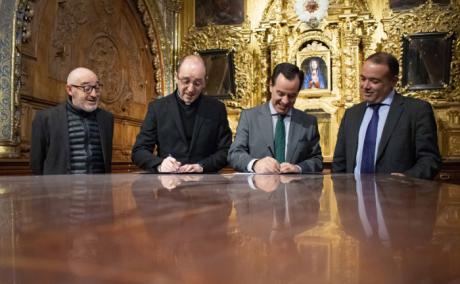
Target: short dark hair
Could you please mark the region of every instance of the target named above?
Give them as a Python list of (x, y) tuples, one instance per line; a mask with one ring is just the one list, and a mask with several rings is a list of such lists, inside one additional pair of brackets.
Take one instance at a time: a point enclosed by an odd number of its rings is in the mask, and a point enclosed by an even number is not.
[(390, 73), (393, 77), (397, 77), (399, 73), (399, 63), (396, 57), (389, 53), (383, 52), (378, 52), (369, 56), (365, 61), (369, 61), (374, 63), (377, 64), (383, 64), (388, 66)]
[(285, 62), (279, 64), (274, 68), (273, 73), (271, 77), (271, 85), (274, 86), (277, 78), (282, 73), (284, 77), (289, 80), (294, 80), (296, 76), (299, 78), (299, 91), (303, 85), (304, 75), (303, 71), (299, 69), (296, 65), (289, 63)]

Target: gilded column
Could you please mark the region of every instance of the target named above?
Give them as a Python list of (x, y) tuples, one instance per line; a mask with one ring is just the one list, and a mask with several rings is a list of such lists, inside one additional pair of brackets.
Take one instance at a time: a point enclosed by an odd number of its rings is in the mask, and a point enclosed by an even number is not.
[(359, 45), (360, 39), (358, 34), (360, 30), (357, 24), (357, 14), (345, 14), (338, 17), (342, 20), (339, 25), (343, 33), (342, 38), (343, 70), (342, 74), (343, 90), (344, 94), (342, 97), (346, 100), (343, 102), (347, 105), (358, 103), (360, 101), (358, 84), (359, 80)]

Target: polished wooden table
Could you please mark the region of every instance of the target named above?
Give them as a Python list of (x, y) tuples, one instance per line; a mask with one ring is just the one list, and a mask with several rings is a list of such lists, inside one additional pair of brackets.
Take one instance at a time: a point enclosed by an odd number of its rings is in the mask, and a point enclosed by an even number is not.
[(283, 176), (232, 174), (226, 175), (177, 175), (114, 174), (100, 175), (0, 177), (0, 283), (424, 283), (460, 283), (460, 186), (391, 176), (315, 175), (287, 175)]

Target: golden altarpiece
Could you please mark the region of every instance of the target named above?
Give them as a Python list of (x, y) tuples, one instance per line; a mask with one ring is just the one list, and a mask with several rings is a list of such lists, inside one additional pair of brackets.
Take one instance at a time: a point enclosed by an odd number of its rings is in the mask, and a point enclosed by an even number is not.
[[(286, 61), (300, 65), (303, 60), (312, 55), (323, 57), (326, 62), (329, 81), (326, 90), (319, 92), (301, 91), (296, 102), (296, 107), (317, 116), (321, 137), (321, 144), (325, 160), (331, 162), (339, 124), (345, 109), (360, 101), (359, 88), (359, 71), (364, 58), (377, 51), (385, 51), (395, 54), (402, 64), (402, 37), (418, 33), (445, 32), (449, 35), (458, 35), (460, 30), (458, 25), (460, 13), (459, 3), (453, 1), (447, 5), (440, 5), (429, 1), (410, 10), (391, 10), (389, 1), (339, 0), (329, 2), (328, 15), (322, 21), (311, 23), (303, 22), (296, 14), (294, 1), (272, 0), (267, 2), (260, 22), (257, 27), (252, 26), (249, 17), (240, 25), (230, 26), (210, 24), (204, 27), (198, 28), (193, 25), (193, 5), (185, 3), (186, 22), (185, 26), (189, 28), (183, 41), (182, 54), (206, 50), (221, 49), (234, 51), (236, 90), (231, 99), (224, 100), (227, 106), (232, 130), (235, 131), (241, 109), (252, 107), (265, 102), (268, 97), (268, 79), (273, 68), (278, 63)], [(397, 89), (404, 95), (422, 98), (431, 102), (435, 110), (439, 131), (439, 144), (444, 160), (455, 160), (460, 158), (459, 92), (460, 76), (459, 64), (460, 48), (458, 41), (454, 40), (452, 47), (451, 71), (449, 81), (441, 88), (434, 90), (412, 90), (402, 85), (400, 79)]]

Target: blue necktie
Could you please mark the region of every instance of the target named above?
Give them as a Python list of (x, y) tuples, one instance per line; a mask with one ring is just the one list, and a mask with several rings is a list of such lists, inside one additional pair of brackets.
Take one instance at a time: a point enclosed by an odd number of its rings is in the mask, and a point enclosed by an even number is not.
[(285, 115), (279, 115), (278, 118), (275, 129), (275, 139), (274, 143), (275, 147), (275, 159), (280, 163), (286, 162), (285, 161), (285, 128), (284, 121)]
[(362, 154), (361, 169), (361, 173), (375, 173), (375, 157), (376, 145), (377, 133), (379, 117), (379, 112), (378, 114), (379, 109), (382, 104), (373, 104), (367, 106), (373, 108), (373, 114), (371, 119), (368, 125), (367, 130), (365, 136)]

